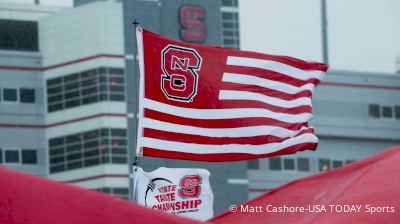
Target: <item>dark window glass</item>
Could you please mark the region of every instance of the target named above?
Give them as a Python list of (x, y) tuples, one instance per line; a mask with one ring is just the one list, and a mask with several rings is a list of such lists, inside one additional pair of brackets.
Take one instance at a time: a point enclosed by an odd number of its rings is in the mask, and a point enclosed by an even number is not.
[(375, 118), (379, 118), (380, 116), (380, 106), (378, 105), (373, 104), (369, 105), (369, 117)]
[(2, 149), (0, 149), (0, 163), (3, 163), (3, 156)]
[(60, 157), (55, 157), (50, 159), (50, 164), (54, 164), (62, 162), (64, 162), (64, 156)]
[[(258, 170), (259, 168), (259, 160), (257, 159), (253, 159), (255, 160), (248, 160), (247, 163), (247, 168), (249, 169)], [(113, 151), (114, 153), (114, 150)]]
[(47, 82), (48, 87), (52, 85), (61, 85), (62, 81), (62, 80), (61, 76), (60, 78), (48, 79)]
[(93, 103), (98, 101), (98, 97), (97, 96), (93, 96), (91, 97), (87, 97), (82, 99), (82, 104), (85, 104), (83, 105)]
[(52, 173), (61, 172), (65, 170), (65, 165), (63, 164), (61, 165), (55, 166), (51, 166), (50, 169), (50, 173)]
[(122, 75), (124, 74), (124, 70), (119, 68), (109, 68), (108, 71), (109, 69), (109, 74), (112, 75)]
[(129, 192), (128, 193), (128, 188), (113, 188), (112, 191), (113, 194), (123, 195), (127, 195)]
[(346, 160), (346, 164), (349, 164), (355, 162), (355, 160)]
[(73, 83), (66, 84), (64, 88), (66, 92), (67, 91), (75, 90), (75, 91), (79, 90), (80, 84), (79, 86), (79, 82), (71, 82)]
[(95, 159), (90, 159), (85, 161), (84, 164), (85, 168), (86, 167), (94, 166), (100, 164), (100, 159), (98, 158), (93, 158)]
[(54, 138), (49, 140), (49, 146), (51, 147), (61, 145), (65, 144), (64, 143), (64, 138), (62, 137), (58, 137), (60, 138)]
[(4, 101), (12, 102), (16, 102), (17, 100), (17, 89), (5, 88), (3, 88), (3, 97)]
[(287, 170), (295, 170), (295, 162), (293, 158), (285, 158), (283, 159), (284, 161), (284, 169)]
[(75, 74), (69, 75), (63, 77), (64, 83), (73, 82), (78, 83), (80, 75), (79, 74), (79, 73)]
[(37, 152), (36, 150), (24, 149), (22, 151), (22, 163), (25, 164), (37, 164)]
[(54, 148), (50, 148), (50, 156), (59, 155), (63, 154), (64, 152), (64, 147), (60, 146), (62, 147)]
[(307, 158), (297, 158), (297, 162), (298, 170), (301, 171), (308, 171), (310, 170), (309, 159)]
[(395, 106), (395, 115), (396, 119), (400, 119), (400, 106)]
[(325, 171), (330, 170), (331, 166), (330, 168), (330, 160), (328, 159), (319, 159), (319, 170), (321, 171)]
[(79, 99), (75, 99), (77, 100), (67, 101), (65, 103), (65, 108), (70, 108), (74, 107), (79, 106), (80, 102)]
[(343, 161), (338, 160), (334, 160), (332, 163), (332, 167), (335, 168), (337, 168), (343, 166)]
[(0, 49), (4, 50), (25, 51), (38, 51), (38, 27), (37, 22), (29, 21), (7, 20), (0, 20)]
[(81, 73), (81, 78), (85, 79), (89, 78), (96, 77), (97, 73), (97, 72), (94, 68), (93, 70), (89, 70)]
[(126, 130), (124, 129), (111, 129), (111, 136), (115, 136), (126, 137)]
[(383, 106), (382, 109), (382, 116), (386, 118), (392, 118), (393, 116), (393, 108), (389, 106)]
[(282, 170), (282, 165), (281, 158), (279, 157), (275, 157), (273, 158), (269, 158), (269, 169), (272, 170)]
[(51, 104), (55, 102), (61, 101), (63, 99), (62, 95), (56, 95), (48, 98), (48, 103)]
[(232, 19), (233, 19), (233, 13), (225, 12), (222, 13), (222, 18), (225, 19), (229, 19), (227, 20)]
[(81, 153), (77, 153), (75, 154), (71, 154), (67, 155), (67, 160), (69, 161), (78, 159), (82, 158), (82, 154)]
[(68, 135), (66, 138), (66, 142), (67, 144), (72, 143), (80, 142), (81, 140), (81, 136), (82, 138), (81, 134), (74, 134), (72, 135)]
[(5, 150), (5, 162), (8, 163), (19, 163), (20, 161), (19, 155), (19, 151), (17, 150)]
[(108, 70), (104, 67), (100, 67), (102, 68), (99, 68), (99, 74), (105, 74), (107, 71)]
[(48, 107), (48, 111), (51, 112), (61, 110), (63, 109), (63, 105), (61, 102), (60, 104), (50, 105)]
[(35, 90), (33, 89), (25, 88), (21, 88), (20, 91), (20, 101), (23, 103), (35, 103)]
[(49, 95), (53, 95), (58, 94), (56, 95), (61, 95), (62, 91), (62, 86), (56, 86), (58, 87), (54, 87), (50, 88), (50, 86), (47, 90), (47, 94)]
[(99, 137), (99, 130), (92, 130), (94, 131), (89, 131), (84, 133), (83, 135), (85, 140), (96, 139)]
[(124, 95), (114, 94), (110, 94), (110, 98), (108, 98), (112, 101), (124, 101), (125, 99)]
[(126, 164), (127, 162), (127, 158), (125, 157), (112, 157), (112, 163), (117, 164)]
[(76, 161), (78, 162), (68, 163), (67, 166), (67, 170), (71, 170), (81, 168), (82, 166), (82, 161)]

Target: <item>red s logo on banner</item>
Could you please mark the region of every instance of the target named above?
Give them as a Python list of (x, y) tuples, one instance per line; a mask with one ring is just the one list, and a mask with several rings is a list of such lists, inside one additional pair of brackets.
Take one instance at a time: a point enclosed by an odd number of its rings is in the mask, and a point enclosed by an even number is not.
[(184, 176), (180, 181), (180, 185), (181, 189), (179, 189), (178, 193), (181, 198), (198, 198), (201, 192), (201, 188), (200, 184), (202, 183), (202, 178), (198, 175), (190, 175), (188, 176)]
[(180, 9), (180, 22), (183, 29), (180, 32), (181, 37), (184, 41), (200, 43), (203, 42), (206, 38), (206, 26), (204, 22), (205, 18), (205, 12), (203, 8), (199, 6), (182, 6)]
[(200, 70), (202, 59), (198, 53), (193, 49), (181, 47), (173, 45), (168, 45), (162, 52), (162, 68), (163, 74), (161, 82), (161, 88), (163, 92), (168, 99), (180, 101), (185, 102), (193, 102), (193, 97), (197, 94), (198, 82), (198, 76), (197, 71)]

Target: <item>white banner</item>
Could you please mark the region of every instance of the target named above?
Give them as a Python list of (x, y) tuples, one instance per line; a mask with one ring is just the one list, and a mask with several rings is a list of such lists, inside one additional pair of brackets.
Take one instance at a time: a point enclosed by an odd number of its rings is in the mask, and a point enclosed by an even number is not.
[(134, 177), (134, 195), (136, 203), (138, 203), (146, 207), (187, 217), (200, 220), (206, 220), (213, 217), (213, 200), (214, 198), (210, 184), (209, 179), (210, 174), (208, 170), (202, 169), (169, 168), (161, 167), (149, 173), (145, 172), (139, 167), (138, 167)]

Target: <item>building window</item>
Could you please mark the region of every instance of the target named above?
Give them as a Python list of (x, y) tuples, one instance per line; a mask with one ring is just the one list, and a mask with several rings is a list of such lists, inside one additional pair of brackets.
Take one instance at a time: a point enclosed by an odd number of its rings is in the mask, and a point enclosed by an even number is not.
[(123, 199), (129, 199), (129, 189), (127, 188), (117, 188), (103, 187), (105, 188), (93, 189), (95, 190), (99, 192), (100, 192), (111, 195), (119, 197)]
[(56, 111), (62, 110), (103, 101), (125, 101), (125, 83), (124, 70), (119, 68), (107, 68), (101, 67), (101, 68), (89, 70), (79, 73), (70, 74), (63, 77), (51, 79), (47, 80), (47, 90), (48, 112), (50, 113)]
[(257, 170), (259, 169), (259, 160), (257, 159), (253, 159), (255, 160), (248, 160), (247, 163), (247, 167), (248, 169)]
[(38, 27), (37, 22), (33, 21), (4, 20), (0, 19), (0, 50), (25, 51), (38, 51)]
[(127, 134), (125, 129), (116, 129), (104, 128), (102, 129), (96, 129), (82, 133), (78, 133), (61, 137), (53, 138), (49, 140), (50, 173), (54, 173), (86, 167), (96, 166), (96, 165), (113, 163), (116, 164), (127, 164)]
[(400, 119), (400, 106), (395, 106), (395, 117), (396, 119)]
[(392, 118), (393, 116), (393, 108), (389, 106), (382, 106), (382, 117), (385, 118)]
[(283, 160), (284, 166), (284, 170), (288, 170), (292, 171), (295, 170), (295, 160), (292, 158), (284, 158)]
[(355, 162), (355, 160), (346, 160), (346, 162), (344, 163), (349, 164)]
[(20, 163), (20, 159), (19, 150), (4, 149), (6, 150), (4, 150), (5, 152), (5, 163)]
[(17, 102), (18, 100), (17, 89), (11, 88), (3, 88), (3, 100), (6, 102)]
[(20, 102), (23, 103), (35, 103), (35, 91), (34, 89), (26, 88), (20, 88)]
[(36, 150), (28, 149), (22, 149), (22, 164), (37, 164), (37, 152)]
[(380, 118), (380, 106), (375, 104), (370, 104), (369, 107), (369, 117), (374, 118)]
[(238, 0), (222, 0), (222, 4), (223, 6), (236, 7), (238, 6)]
[(309, 171), (310, 169), (309, 159), (307, 158), (297, 158), (297, 163), (298, 171)]
[(330, 160), (328, 159), (319, 159), (319, 170), (322, 171), (326, 171), (330, 170), (331, 166), (330, 168)]
[(343, 166), (344, 164), (344, 162), (340, 160), (333, 160), (332, 163), (332, 167), (334, 168), (338, 168)]
[(1, 147), (0, 150), (0, 163), (3, 163), (3, 155)]
[(282, 162), (280, 157), (272, 157), (274, 158), (269, 158), (269, 169), (272, 170), (278, 171), (282, 170)]

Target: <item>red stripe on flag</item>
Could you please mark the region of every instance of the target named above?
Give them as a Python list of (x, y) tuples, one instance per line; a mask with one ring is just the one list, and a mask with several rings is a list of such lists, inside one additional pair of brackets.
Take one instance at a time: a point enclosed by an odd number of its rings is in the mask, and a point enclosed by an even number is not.
[(248, 160), (260, 158), (265, 157), (269, 157), (290, 154), (292, 154), (298, 151), (311, 150), (315, 150), (317, 147), (317, 143), (301, 143), (303, 144), (294, 145), (278, 151), (273, 153), (261, 154), (256, 155), (252, 154), (242, 153), (230, 153), (208, 154), (200, 154), (189, 153), (185, 153), (173, 151), (167, 151), (155, 149), (144, 147), (143, 150), (143, 156), (158, 157), (188, 160), (200, 161), (215, 162), (233, 161)]
[[(251, 137), (214, 137), (194, 135), (188, 134), (184, 134), (176, 132), (170, 132), (151, 129), (145, 128), (143, 133), (144, 137), (148, 137), (151, 138), (177, 142), (188, 143), (201, 144), (212, 145), (235, 144), (260, 145), (270, 143), (278, 143), (289, 139), (293, 137), (281, 138), (275, 136), (267, 135)], [(309, 133), (314, 133), (314, 131), (311, 127), (310, 129), (305, 129), (296, 135), (292, 136), (295, 137), (302, 134)]]
[(295, 131), (300, 129), (302, 127), (307, 125), (307, 123), (288, 123), (269, 118), (263, 117), (247, 118), (225, 119), (214, 120), (198, 119), (194, 119), (181, 117), (152, 110), (146, 108), (144, 111), (144, 117), (165, 122), (183, 125), (193, 126), (205, 128), (233, 128), (254, 126), (271, 125), (284, 128)]

